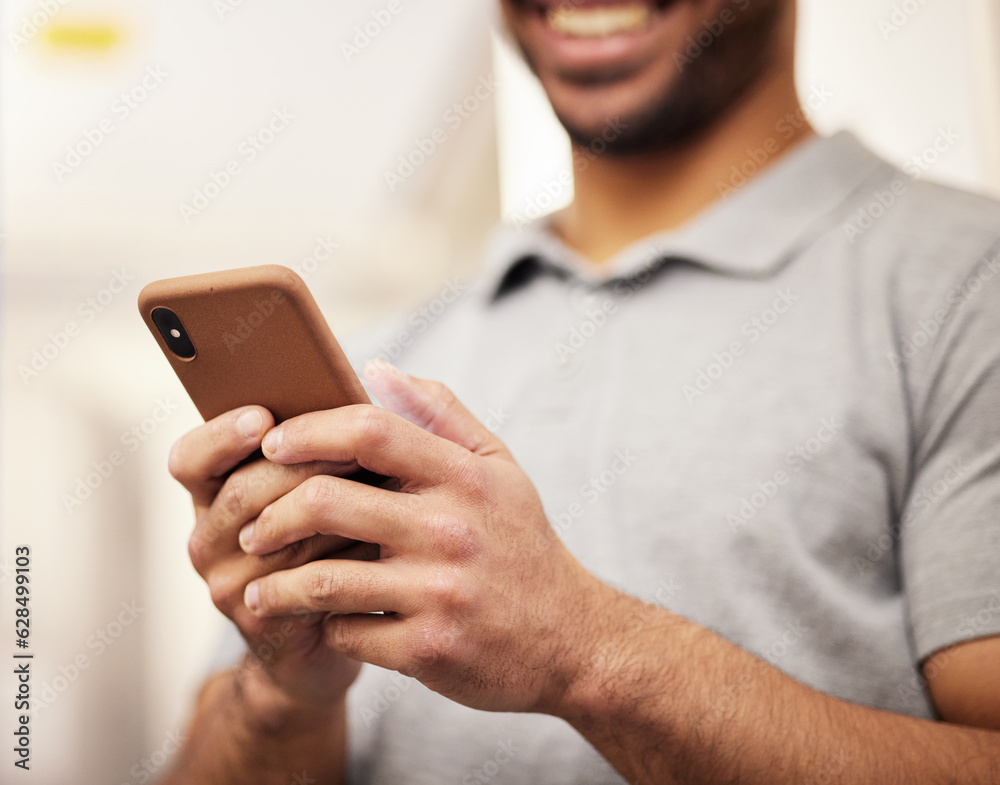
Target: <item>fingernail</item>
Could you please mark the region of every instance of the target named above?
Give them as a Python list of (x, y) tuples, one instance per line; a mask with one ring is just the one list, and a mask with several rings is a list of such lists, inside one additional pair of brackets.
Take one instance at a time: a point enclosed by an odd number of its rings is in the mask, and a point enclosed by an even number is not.
[(259, 602), (259, 590), (257, 582), (252, 582), (246, 587), (244, 600), (246, 605), (250, 610), (255, 612), (258, 608)]
[(238, 431), (243, 438), (249, 438), (259, 436), (263, 426), (263, 420), (259, 410), (250, 410), (240, 415), (236, 422), (236, 426)]
[(272, 454), (277, 453), (280, 448), (283, 436), (283, 432), (280, 427), (271, 429), (265, 436), (262, 445), (264, 451)]
[(242, 527), (239, 534), (239, 541), (243, 550), (249, 552), (250, 542), (254, 527), (254, 522), (252, 521)]

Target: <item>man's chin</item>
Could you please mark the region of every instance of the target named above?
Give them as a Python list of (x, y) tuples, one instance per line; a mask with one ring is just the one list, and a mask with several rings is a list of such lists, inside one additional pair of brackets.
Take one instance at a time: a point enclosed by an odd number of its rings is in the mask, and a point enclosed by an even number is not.
[(575, 145), (585, 147), (597, 143), (601, 149), (613, 153), (645, 115), (650, 114), (649, 106), (658, 104), (663, 96), (670, 93), (669, 87), (651, 88), (633, 79), (603, 84), (583, 85), (562, 81), (557, 85), (545, 85), (555, 114)]

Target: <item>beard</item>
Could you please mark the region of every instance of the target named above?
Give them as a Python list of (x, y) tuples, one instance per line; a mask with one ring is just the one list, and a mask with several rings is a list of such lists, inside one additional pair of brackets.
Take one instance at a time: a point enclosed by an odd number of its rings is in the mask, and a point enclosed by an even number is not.
[[(696, 39), (705, 28), (701, 26), (690, 35), (693, 41), (672, 56), (677, 69), (675, 79), (642, 105), (620, 115), (619, 132), (611, 139), (604, 138), (606, 154), (622, 156), (671, 150), (685, 145), (719, 120), (770, 70), (781, 43), (779, 32), (788, 3), (783, 0), (759, 0), (751, 5), (744, 0), (726, 0), (714, 14), (715, 20), (728, 7), (736, 19), (704, 47)], [(575, 119), (570, 108), (552, 107), (574, 145), (585, 148), (601, 136), (601, 129)], [(580, 87), (601, 86), (607, 88), (627, 75), (608, 72), (586, 78), (559, 73), (560, 80)], [(528, 66), (536, 76), (540, 74), (530, 52), (515, 36), (517, 45)], [(613, 118), (605, 118), (603, 127)]]

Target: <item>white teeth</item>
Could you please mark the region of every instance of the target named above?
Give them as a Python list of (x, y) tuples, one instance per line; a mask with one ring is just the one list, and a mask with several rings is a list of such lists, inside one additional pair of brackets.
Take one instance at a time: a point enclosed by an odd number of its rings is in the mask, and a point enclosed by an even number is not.
[(568, 3), (564, 6), (547, 11), (546, 18), (549, 25), (556, 31), (568, 36), (584, 38), (595, 38), (636, 31), (645, 27), (653, 16), (650, 6), (642, 1), (620, 5), (606, 6), (590, 6), (575, 8)]

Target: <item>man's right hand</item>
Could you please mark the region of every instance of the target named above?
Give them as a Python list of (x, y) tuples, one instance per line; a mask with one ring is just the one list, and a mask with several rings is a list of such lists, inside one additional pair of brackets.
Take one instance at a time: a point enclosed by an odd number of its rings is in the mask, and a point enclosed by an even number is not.
[(245, 707), (265, 726), (279, 722), (291, 712), (307, 709), (321, 715), (339, 705), (362, 666), (325, 645), (322, 625), (325, 614), (302, 614), (267, 620), (252, 615), (244, 603), (244, 591), (249, 581), (275, 571), (288, 569), (321, 558), (377, 558), (377, 548), (331, 536), (315, 536), (263, 557), (247, 555), (239, 545), (240, 530), (252, 523), (265, 507), (291, 491), (307, 478), (319, 474), (349, 475), (356, 467), (319, 462), (284, 467), (262, 459), (238, 466), (259, 448), (264, 433), (275, 424), (271, 413), (260, 407), (245, 407), (224, 414), (191, 431), (172, 447), (169, 464), (171, 473), (193, 496), (196, 524), (188, 545), (192, 564), (209, 586), (214, 605), (237, 625), (251, 652), (238, 677)]

